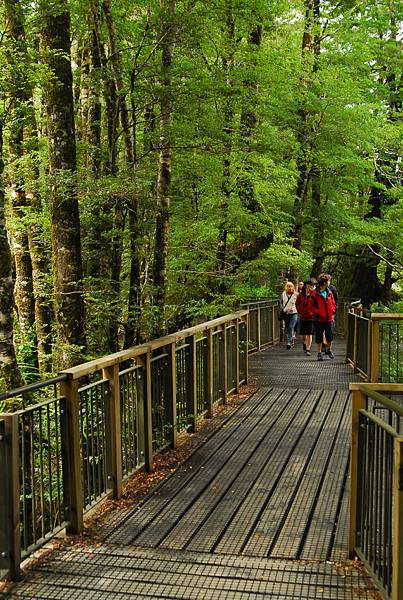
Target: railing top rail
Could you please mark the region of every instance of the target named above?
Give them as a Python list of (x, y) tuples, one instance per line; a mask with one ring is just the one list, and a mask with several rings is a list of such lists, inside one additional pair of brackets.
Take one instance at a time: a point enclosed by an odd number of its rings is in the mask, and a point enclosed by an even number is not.
[[(403, 407), (395, 401), (388, 398), (372, 387), (371, 384), (358, 384), (357, 388), (373, 400), (380, 404), (386, 408), (391, 410), (400, 417), (403, 417)], [(403, 389), (403, 386), (400, 387)]]
[(400, 437), (397, 431), (392, 426), (387, 423), (381, 418), (376, 415), (375, 414), (365, 410), (361, 410), (360, 413), (364, 415), (365, 417), (373, 422), (379, 427), (383, 429), (390, 435), (396, 438)]
[(352, 314), (357, 318), (363, 321), (371, 321), (371, 317), (366, 317), (361, 314), (358, 313), (353, 310), (349, 310), (349, 314)]
[(372, 313), (371, 315), (371, 319), (374, 320), (403, 320), (403, 313)]
[(33, 383), (10, 391), (4, 392), (0, 394), (0, 401), (15, 397), (21, 395), (26, 394), (51, 385), (58, 383), (67, 379), (67, 375), (62, 373), (52, 378), (44, 381), (42, 381)]
[(276, 303), (280, 302), (280, 298), (272, 297), (274, 298), (268, 298), (263, 300), (249, 301), (240, 304), (241, 309), (242, 308), (254, 306), (258, 306)]
[(240, 311), (209, 321), (200, 324), (151, 341), (101, 358), (90, 361), (62, 371), (61, 373), (72, 379), (78, 379), (83, 376), (91, 374), (104, 368), (112, 366), (121, 362), (141, 356), (143, 356), (147, 353), (195, 334), (205, 332), (217, 326), (225, 324), (225, 323), (242, 317), (248, 314), (248, 310), (240, 310)]

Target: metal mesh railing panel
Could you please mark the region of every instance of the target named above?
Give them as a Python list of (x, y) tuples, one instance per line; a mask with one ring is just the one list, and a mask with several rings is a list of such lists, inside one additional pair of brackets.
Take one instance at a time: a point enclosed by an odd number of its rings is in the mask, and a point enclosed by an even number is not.
[(240, 382), (244, 381), (246, 377), (247, 369), (247, 328), (245, 322), (241, 321), (238, 325), (239, 333), (239, 370)]
[(208, 396), (208, 349), (207, 336), (196, 340), (196, 374), (197, 382), (196, 380), (197, 400), (197, 413), (199, 416), (204, 414), (207, 410)]
[(236, 366), (237, 356), (236, 333), (236, 325), (231, 325), (226, 328), (226, 336), (227, 346), (226, 350), (227, 354), (227, 391), (230, 392), (235, 389), (237, 384), (236, 379)]
[(360, 460), (358, 467), (356, 544), (357, 551), (367, 562), (380, 584), (389, 596), (391, 592), (393, 567), (392, 560), (392, 515), (394, 456), (394, 436), (372, 419), (370, 413), (361, 410), (359, 418), (359, 431), (358, 444)]
[(81, 463), (81, 470), (83, 494), (83, 503), (85, 508), (89, 507), (106, 493), (107, 489), (106, 433), (106, 403), (109, 397), (109, 381), (104, 379), (78, 389), (80, 401), (79, 409), (80, 429)]
[(184, 344), (176, 349), (176, 400), (177, 422), (177, 431), (179, 432), (187, 430), (189, 418), (193, 410), (190, 405), (191, 397), (192, 376), (191, 369), (191, 363), (190, 358), (191, 348), (189, 344)]
[(356, 316), (353, 313), (349, 312), (348, 315), (348, 326), (347, 349), (347, 353), (346, 355), (348, 360), (353, 361), (354, 359), (354, 329)]
[(23, 556), (29, 550), (40, 545), (44, 542), (46, 537), (62, 528), (66, 518), (66, 503), (62, 469), (64, 460), (62, 438), (64, 432), (65, 403), (63, 398), (57, 398), (25, 410), (18, 413), (19, 432), (19, 450), (20, 454), (19, 469), (20, 491), (21, 545)]
[(122, 473), (123, 477), (127, 477), (139, 467), (144, 464), (144, 435), (143, 431), (144, 425), (144, 389), (145, 383), (144, 368), (141, 364), (124, 370), (119, 373), (121, 421), (121, 441)]
[(213, 341), (213, 403), (223, 399), (224, 387), (224, 371), (223, 367), (224, 355), (224, 348), (223, 335), (221, 331), (217, 331), (212, 333)]
[(156, 452), (166, 447), (170, 444), (172, 437), (172, 430), (173, 426), (170, 411), (171, 394), (170, 389), (170, 362), (167, 354), (161, 354), (151, 359), (152, 419), (152, 442), (153, 452)]
[(257, 350), (258, 346), (258, 308), (250, 308), (249, 313), (249, 351)]
[(370, 320), (366, 319), (362, 317), (357, 317), (357, 347), (356, 366), (363, 374), (368, 375), (369, 373), (369, 354), (370, 350), (369, 346), (370, 338), (370, 328), (371, 324)]
[(403, 322), (380, 322), (380, 351), (379, 380), (382, 382), (397, 383), (403, 383)]

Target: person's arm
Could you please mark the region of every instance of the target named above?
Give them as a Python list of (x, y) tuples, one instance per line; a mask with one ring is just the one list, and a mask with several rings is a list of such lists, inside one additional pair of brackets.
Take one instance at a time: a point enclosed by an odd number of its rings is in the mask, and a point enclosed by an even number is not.
[(308, 305), (309, 310), (314, 314), (319, 314), (318, 301), (316, 294), (312, 294), (309, 298)]

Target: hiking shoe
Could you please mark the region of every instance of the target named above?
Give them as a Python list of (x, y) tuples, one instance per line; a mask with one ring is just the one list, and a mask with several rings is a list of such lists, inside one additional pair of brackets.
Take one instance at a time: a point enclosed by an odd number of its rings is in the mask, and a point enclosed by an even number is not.
[(321, 352), (318, 352), (317, 359), (319, 361), (323, 361), (323, 357)]
[(291, 344), (287, 343), (286, 349), (287, 348), (289, 351), (291, 348)]
[(327, 353), (327, 356), (328, 354), (329, 358), (334, 359), (334, 357), (335, 357), (333, 352), (330, 348)]
[(305, 353), (307, 357), (308, 356), (311, 356), (311, 353), (309, 349), (307, 349)]

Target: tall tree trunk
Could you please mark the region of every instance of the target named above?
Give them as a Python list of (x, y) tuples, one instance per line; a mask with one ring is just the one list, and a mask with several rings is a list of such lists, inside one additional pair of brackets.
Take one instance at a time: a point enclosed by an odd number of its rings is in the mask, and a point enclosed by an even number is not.
[(223, 109), (224, 123), (223, 131), (224, 137), (224, 151), (223, 168), (221, 188), (222, 198), (219, 208), (219, 217), (217, 249), (217, 262), (218, 270), (222, 277), (219, 283), (219, 289), (220, 293), (225, 293), (226, 289), (225, 276), (227, 269), (228, 262), (227, 258), (228, 218), (228, 207), (230, 203), (231, 191), (231, 164), (233, 140), (232, 141), (233, 130), (234, 112), (232, 99), (233, 75), (233, 70), (235, 58), (235, 24), (232, 0), (227, 0), (225, 5), (226, 19), (226, 50), (223, 62), (226, 84), (226, 93), (224, 96), (224, 105)]
[(23, 15), (19, 1), (5, 0), (5, 20), (7, 40), (7, 54), (10, 77), (9, 92), (11, 111), (9, 122), (9, 172), (11, 195), (11, 210), (13, 219), (12, 232), (12, 247), (15, 261), (16, 277), (14, 293), (17, 310), (22, 346), (28, 349), (24, 358), (24, 363), (29, 363), (36, 371), (39, 367), (37, 349), (35, 321), (35, 305), (32, 272), (32, 265), (28, 241), (28, 233), (26, 225), (28, 202), (26, 196), (23, 162), (23, 151), (25, 114), (30, 98), (26, 83), (26, 75), (22, 67), (26, 61), (26, 47), (25, 43)]
[(311, 271), (311, 276), (317, 277), (323, 271), (324, 247), (324, 231), (323, 208), (321, 202), (321, 186), (320, 173), (314, 169), (312, 173), (312, 222), (314, 234), (313, 235), (312, 245), (314, 261)]
[[(129, 214), (130, 258), (130, 271), (127, 322), (126, 320), (124, 347), (129, 348), (138, 337), (138, 323), (140, 299), (140, 238), (137, 197), (134, 195), (127, 198), (126, 206)], [(133, 124), (131, 128), (126, 101), (126, 96), (119, 50), (116, 43), (116, 35), (111, 8), (111, 0), (103, 0), (103, 7), (109, 35), (110, 56), (118, 97), (119, 109), (125, 149), (126, 165), (129, 172), (134, 168), (136, 157), (136, 146), (135, 113), (133, 109)], [(133, 95), (135, 80), (135, 70), (132, 70), (131, 89)], [(120, 272), (115, 275), (120, 278)], [(130, 136), (132, 130), (134, 138)]]
[[(298, 176), (293, 210), (294, 226), (290, 234), (293, 241), (293, 247), (297, 249), (301, 249), (302, 241), (302, 235), (306, 208), (309, 196), (309, 189), (312, 165), (311, 160), (311, 153), (312, 133), (310, 123), (311, 115), (305, 104), (305, 95), (303, 92), (302, 99), (302, 105), (299, 111), (300, 123), (297, 137), (299, 142), (299, 154), (297, 161)], [(305, 16), (304, 29), (302, 43), (302, 69), (303, 73), (301, 77), (302, 91), (309, 89), (314, 60), (314, 27), (315, 23), (314, 10), (314, 0), (305, 0)]]
[(63, 0), (56, 0), (52, 5), (52, 11), (47, 3), (41, 2), (41, 15), (44, 23), (43, 32), (43, 43), (45, 58), (52, 80), (47, 90), (46, 101), (49, 148), (49, 175), (51, 183), (50, 205), (52, 233), (52, 255), (59, 356), (61, 366), (66, 367), (76, 364), (83, 359), (85, 348), (84, 317), (84, 304), (81, 286), (82, 274), (80, 235), (80, 225), (76, 181), (76, 153), (71, 65), (70, 60), (70, 18)]
[[(17, 362), (13, 336), (13, 307), (14, 303), (13, 292), (14, 285), (12, 273), (12, 265), (11, 254), (8, 242), (4, 214), (5, 193), (3, 184), (4, 178), (3, 143), (3, 122), (0, 122), (0, 375), (4, 382), (6, 389), (9, 390), (22, 386), (24, 382)], [(13, 403), (6, 405), (5, 409), (6, 411), (21, 407)]]
[[(312, 246), (314, 261), (311, 272), (312, 276), (316, 277), (323, 271), (324, 249), (324, 228), (323, 209), (321, 195), (321, 172), (313, 153), (312, 151), (311, 183), (312, 181), (311, 191), (313, 238), (313, 242)], [(320, 18), (320, 0), (314, 0), (313, 5), (314, 31), (313, 46), (314, 57), (313, 70), (314, 73), (318, 72), (320, 65), (321, 43)]]
[[(10, 139), (10, 154), (18, 159), (24, 156), (24, 162), (27, 166), (26, 170), (17, 166), (17, 181), (12, 182), (12, 204), (17, 218), (22, 209), (26, 228), (22, 222), (18, 224), (20, 241), (13, 240), (19, 250), (15, 259), (24, 269), (15, 269), (25, 283), (23, 288), (28, 291), (27, 298), (28, 309), (26, 321), (32, 334), (36, 327), (37, 350), (34, 351), (33, 362), (36, 367), (38, 359), (41, 374), (51, 373), (51, 354), (52, 350), (51, 337), (52, 311), (49, 285), (47, 281), (50, 270), (50, 265), (41, 217), (41, 203), (38, 190), (39, 171), (37, 162), (38, 146), (38, 138), (31, 86), (22, 69), (22, 64), (28, 64), (28, 56), (25, 38), (25, 28), (23, 11), (19, 0), (5, 0), (6, 28), (13, 50), (18, 76), (14, 78), (13, 99), (17, 108), (22, 114), (16, 118)], [(28, 141), (33, 156), (26, 155), (22, 145)], [(19, 307), (19, 314), (23, 313)]]
[(118, 96), (118, 103), (125, 147), (126, 161), (129, 166), (134, 165), (134, 157), (133, 146), (130, 131), (130, 126), (129, 115), (126, 103), (126, 95), (124, 86), (119, 49), (117, 48), (115, 27), (111, 10), (111, 0), (103, 0), (102, 5), (108, 30), (110, 51), (109, 59), (111, 63)]
[(168, 248), (169, 214), (171, 183), (172, 156), (170, 127), (172, 122), (172, 104), (171, 69), (173, 61), (175, 32), (174, 21), (176, 9), (175, 0), (161, 0), (163, 24), (161, 31), (161, 45), (162, 53), (160, 111), (160, 148), (158, 166), (158, 173), (156, 189), (157, 207), (153, 270), (154, 304), (157, 309), (156, 320), (153, 333), (157, 336), (162, 334), (164, 330), (164, 315), (167, 280), (167, 262)]
[[(238, 181), (239, 195), (242, 205), (246, 210), (255, 215), (260, 217), (267, 227), (268, 232), (264, 234), (260, 234), (246, 240), (246, 247), (241, 253), (239, 257), (241, 264), (246, 261), (256, 259), (262, 251), (270, 247), (273, 241), (272, 225), (263, 217), (263, 209), (255, 194), (253, 175), (253, 143), (257, 126), (257, 118), (258, 94), (256, 81), (251, 78), (243, 82), (247, 92), (246, 97), (247, 106), (242, 110), (241, 117), (241, 134), (245, 154), (243, 171), (240, 175)], [(254, 22), (250, 25), (249, 37), (248, 41), (251, 52), (257, 53), (261, 46), (263, 31), (263, 26), (258, 17), (253, 10)], [(254, 57), (252, 61), (251, 70), (257, 68), (257, 61)]]

